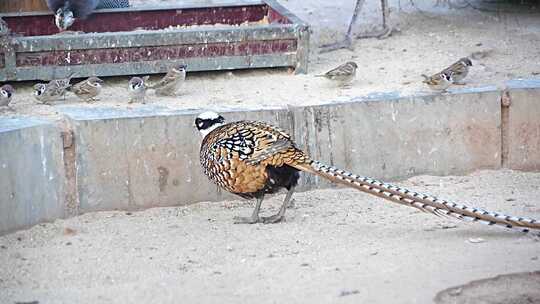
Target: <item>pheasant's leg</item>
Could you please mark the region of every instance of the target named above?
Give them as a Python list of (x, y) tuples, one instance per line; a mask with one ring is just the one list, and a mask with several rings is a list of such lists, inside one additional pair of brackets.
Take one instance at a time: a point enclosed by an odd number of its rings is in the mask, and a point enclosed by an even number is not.
[(234, 219), (234, 223), (237, 224), (252, 224), (260, 222), (259, 213), (262, 201), (263, 201), (264, 197), (264, 195), (260, 196), (262, 197), (257, 198), (256, 206), (255, 207), (251, 216), (252, 217), (235, 217)]
[(352, 29), (355, 24), (357, 19), (365, 0), (356, 0), (356, 3), (352, 17), (344, 40), (334, 43), (321, 46), (320, 53), (330, 52), (339, 49), (344, 48), (353, 49), (352, 40)]
[(266, 224), (269, 223), (276, 223), (282, 221), (286, 210), (289, 205), (289, 203), (294, 192), (295, 187), (293, 186), (292, 186), (287, 193), (282, 205), (279, 211), (274, 215), (267, 217), (262, 217), (262, 222)]

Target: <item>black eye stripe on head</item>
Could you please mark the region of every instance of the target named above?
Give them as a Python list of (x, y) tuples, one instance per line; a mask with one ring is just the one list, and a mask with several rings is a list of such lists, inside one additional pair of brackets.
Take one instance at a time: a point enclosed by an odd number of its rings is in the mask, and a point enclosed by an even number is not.
[(221, 116), (218, 117), (214, 119), (202, 119), (197, 117), (195, 120), (195, 124), (198, 129), (201, 130), (207, 129), (213, 126), (213, 125), (220, 124), (224, 122), (224, 118)]

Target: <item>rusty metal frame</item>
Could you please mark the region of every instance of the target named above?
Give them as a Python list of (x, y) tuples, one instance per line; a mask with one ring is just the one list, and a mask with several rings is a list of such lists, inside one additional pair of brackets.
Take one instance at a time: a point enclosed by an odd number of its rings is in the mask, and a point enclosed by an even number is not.
[[(173, 64), (186, 63), (191, 71), (226, 70), (272, 67), (294, 67), (296, 73), (307, 73), (309, 46), (309, 26), (274, 0), (263, 1), (240, 1), (228, 6), (251, 5), (267, 5), (271, 9), (290, 21), (290, 23), (275, 23), (264, 25), (256, 25), (232, 27), (228, 26), (208, 28), (186, 28), (180, 29), (98, 33), (91, 33), (75, 35), (50, 35), (12, 38), (10, 45), (0, 48), (0, 52), (4, 52), (4, 56), (0, 53), (0, 81), (47, 80), (62, 77), (74, 71), (79, 78), (93, 75), (106, 76), (163, 73)], [(285, 51), (263, 54), (250, 54), (243, 56), (189, 57), (171, 60), (164, 58), (146, 61), (113, 63), (69, 65), (69, 52), (80, 50), (93, 50), (123, 48), (167, 47), (196, 45), (210, 46), (214, 44), (229, 44), (254, 42), (261, 43), (278, 43), (283, 40)], [(17, 56), (21, 54), (30, 55), (37, 52), (65, 53), (67, 62), (62, 65), (17, 65)], [(115, 10), (105, 9), (98, 12), (115, 12), (127, 10), (135, 11), (150, 9), (144, 8), (119, 9)], [(201, 5), (181, 5), (173, 9), (201, 8)], [(227, 7), (227, 4), (211, 4), (203, 6)], [(171, 7), (158, 7), (159, 10), (171, 9)], [(28, 13), (14, 13), (18, 16), (28, 15)], [(289, 46), (293, 40), (296, 47)], [(39, 12), (32, 15), (51, 13)], [(12, 13), (4, 15), (15, 15)]]

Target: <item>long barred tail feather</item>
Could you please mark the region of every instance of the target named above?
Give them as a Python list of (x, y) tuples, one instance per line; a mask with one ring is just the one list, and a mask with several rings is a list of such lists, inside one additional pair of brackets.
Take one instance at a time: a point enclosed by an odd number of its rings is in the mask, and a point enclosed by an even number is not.
[(505, 215), (500, 213), (488, 211), (440, 199), (436, 197), (415, 192), (390, 184), (386, 183), (367, 177), (359, 176), (343, 170), (330, 166), (325, 165), (317, 161), (312, 161), (309, 163), (300, 164), (293, 166), (300, 170), (311, 173), (362, 191), (397, 203), (415, 208), (439, 216), (446, 216), (456, 218), (460, 220), (483, 223), (489, 225), (496, 225), (503, 226), (507, 228), (517, 228), (524, 232), (529, 232), (529, 229), (540, 229), (540, 222), (533, 219)]

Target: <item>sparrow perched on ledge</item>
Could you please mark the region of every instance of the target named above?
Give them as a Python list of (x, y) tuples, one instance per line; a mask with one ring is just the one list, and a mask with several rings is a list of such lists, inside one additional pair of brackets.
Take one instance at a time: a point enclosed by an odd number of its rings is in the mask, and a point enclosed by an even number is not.
[(149, 76), (146, 76), (142, 78), (138, 77), (134, 77), (130, 79), (128, 86), (128, 90), (130, 98), (129, 102), (127, 103), (140, 102), (144, 104), (145, 104), (146, 87), (145, 83), (149, 78)]
[(71, 86), (70, 83), (71, 78), (76, 74), (72, 72), (67, 78), (61, 79), (55, 79), (46, 84), (40, 83), (34, 85), (34, 97), (39, 101), (44, 104), (48, 104), (52, 101), (64, 96), (67, 89)]
[(86, 102), (92, 102), (96, 100), (95, 98), (100, 94), (102, 86), (100, 85), (104, 82), (100, 78), (92, 76), (87, 79), (76, 84), (68, 88), (68, 90), (74, 93), (78, 97), (82, 99)]
[(469, 67), (473, 65), (470, 59), (466, 57), (460, 59), (442, 71), (443, 72), (448, 74), (451, 75), (453, 83), (456, 84), (464, 85), (465, 83), (461, 81), (466, 77), (469, 71)]
[(156, 95), (165, 96), (174, 96), (185, 79), (186, 77), (186, 65), (182, 64), (175, 67), (170, 68), (166, 75), (158, 82), (152, 85), (150, 85), (147, 87), (156, 91)]
[(13, 87), (11, 85), (7, 84), (0, 87), (0, 106), (9, 106), (9, 104), (15, 91)]
[(338, 81), (341, 85), (345, 85), (351, 82), (354, 78), (356, 74), (356, 71), (358, 67), (356, 63), (351, 61), (341, 65), (325, 73), (326, 74), (316, 75), (316, 77), (324, 77), (333, 80)]
[(427, 84), (429, 88), (435, 91), (446, 91), (446, 90), (452, 83), (452, 75), (449, 73), (445, 72), (441, 72), (433, 75), (429, 77), (424, 74), (420, 75), (426, 79), (422, 82), (426, 84)]

